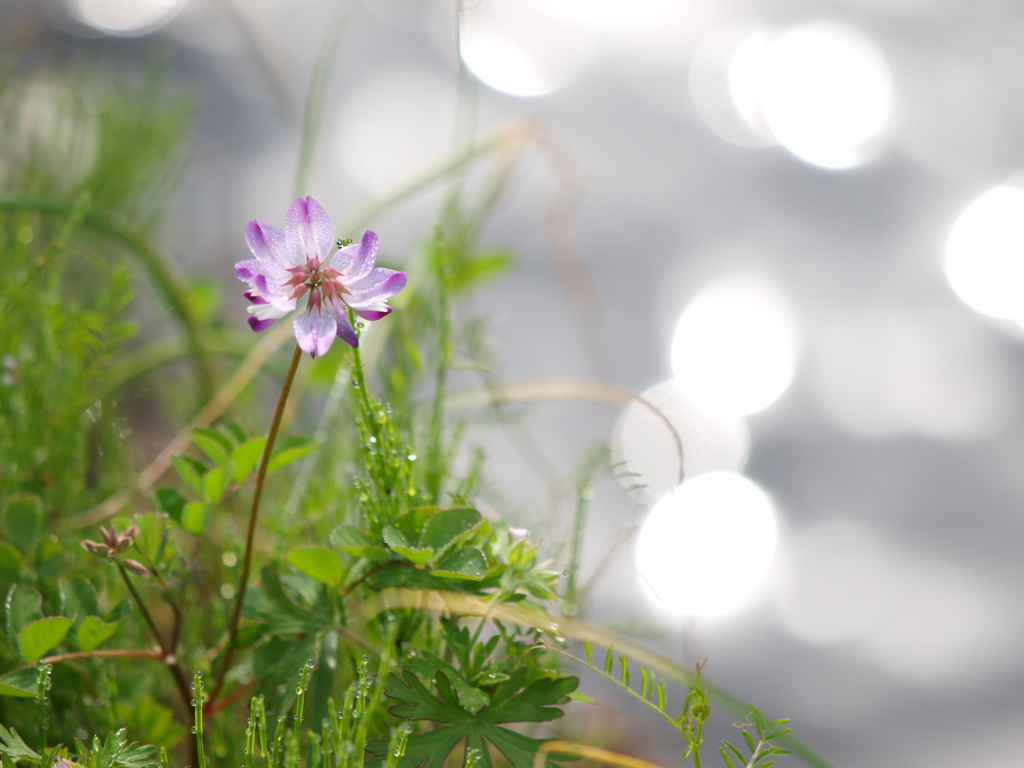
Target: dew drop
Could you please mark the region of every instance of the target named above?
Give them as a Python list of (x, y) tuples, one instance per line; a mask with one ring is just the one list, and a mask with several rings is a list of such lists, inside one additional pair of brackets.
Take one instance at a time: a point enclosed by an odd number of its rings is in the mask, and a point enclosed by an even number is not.
[(193, 725), (190, 729), (190, 731), (192, 734), (196, 734), (197, 733), (197, 729), (196, 726)]
[(356, 327), (361, 329), (365, 327), (365, 323), (362, 321), (358, 321), (357, 320)]
[(408, 461), (416, 461), (418, 456), (414, 453), (412, 453), (407, 456)]

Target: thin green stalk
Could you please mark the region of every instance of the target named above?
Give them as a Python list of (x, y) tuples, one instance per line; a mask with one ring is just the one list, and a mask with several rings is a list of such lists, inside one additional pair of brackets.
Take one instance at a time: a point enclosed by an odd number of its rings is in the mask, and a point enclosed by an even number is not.
[(578, 486), (576, 503), (570, 539), (569, 550), (570, 557), (563, 599), (562, 611), (563, 615), (572, 616), (578, 612), (577, 591), (577, 580), (579, 569), (581, 548), (588, 509), (588, 493), (589, 483), (585, 477)]
[[(363, 410), (367, 428), (378, 443), (380, 437), (377, 423), (374, 417), (372, 404), (369, 399), (359, 347), (352, 347), (353, 357), (352, 372), (354, 383), (360, 394), (360, 399)], [(355, 315), (350, 308), (348, 312), (350, 321), (355, 326)]]
[(441, 485), (444, 474), (443, 465), (444, 461), (442, 439), (447, 370), (449, 366), (450, 323), (446, 274), (442, 261), (445, 244), (435, 243), (435, 267), (438, 290), (438, 337), (437, 341), (438, 355), (435, 387), (428, 434), (426, 489), (429, 503), (438, 503), (441, 491)]
[(217, 700), (223, 686), (226, 674), (233, 656), (234, 645), (251, 568), (254, 536), (262, 494), (270, 458), (282, 420), (289, 393), (302, 355), (302, 349), (296, 346), (282, 387), (256, 477), (256, 482), (248, 525), (244, 558), (235, 605), (228, 633), (224, 659), (216, 680), (210, 702)]
[(174, 648), (166, 643), (141, 597), (132, 583), (127, 572), (121, 563), (117, 563), (118, 570), (131, 595), (143, 616), (146, 623), (154, 635), (161, 650), (161, 658), (167, 666), (171, 673), (187, 711), (187, 707), (191, 698), (188, 687), (188, 682), (183, 669), (174, 654)]
[(136, 590), (130, 580), (126, 570), (121, 563), (117, 563), (117, 567), (123, 580), (128, 588), (146, 623), (149, 627), (162, 651), (165, 656), (168, 654), (169, 650), (161, 634), (141, 597)]
[(192, 701), (195, 721), (193, 732), (195, 735), (197, 768), (206, 768), (206, 764), (203, 740), (203, 685), (202, 676), (200, 672), (196, 672), (193, 681), (193, 686), (195, 697)]

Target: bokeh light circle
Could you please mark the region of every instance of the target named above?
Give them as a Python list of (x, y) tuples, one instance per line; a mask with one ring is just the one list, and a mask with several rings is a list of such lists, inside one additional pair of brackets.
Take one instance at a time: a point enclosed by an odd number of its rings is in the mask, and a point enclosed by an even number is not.
[(170, 20), (184, 5), (184, 0), (66, 0), (68, 12), (74, 18), (100, 31), (110, 34), (124, 36), (136, 36), (150, 33)]
[(716, 616), (734, 611), (753, 593), (772, 561), (776, 542), (776, 524), (773, 503), (761, 488), (740, 474), (714, 471), (688, 480), (654, 506), (642, 526), (636, 545), (637, 569), (645, 586), (658, 602), (675, 613), (691, 616)]
[(798, 328), (794, 315), (782, 297), (769, 285), (756, 280), (732, 279), (712, 285), (699, 294), (680, 317), (672, 339), (671, 358), (674, 377), (684, 397), (697, 408), (716, 415), (735, 417), (757, 412), (771, 405), (788, 388), (795, 371), (799, 346)]
[(889, 118), (893, 97), (892, 77), (883, 54), (866, 34), (840, 22), (820, 21), (797, 26), (784, 33), (764, 56), (765, 67), (760, 94), (764, 118), (775, 137), (791, 152), (811, 164), (831, 168), (848, 168), (871, 157), (871, 144), (881, 133)]
[(954, 225), (947, 241), (945, 268), (948, 280), (959, 297), (974, 310), (991, 317), (1024, 321), (1024, 188), (1001, 186), (987, 191), (967, 206)]
[(741, 146), (758, 147), (770, 146), (778, 143), (764, 120), (760, 92), (764, 71), (763, 48), (779, 37), (776, 31), (756, 28), (743, 24), (717, 28), (704, 36), (694, 52), (690, 68), (690, 94), (695, 107), (703, 122), (722, 139)]
[[(642, 393), (643, 403), (635, 401), (624, 410), (616, 429), (613, 441), (613, 456), (620, 469), (617, 473), (621, 483), (639, 499), (652, 503), (672, 491), (679, 483), (679, 461), (678, 450), (669, 425), (673, 428), (682, 444), (682, 475), (687, 478), (714, 471), (742, 471), (749, 453), (750, 435), (746, 421), (740, 418), (725, 418), (713, 416), (695, 408), (686, 401), (673, 380), (656, 385)], [(662, 419), (651, 407), (658, 409)]]
[(483, 0), (465, 7), (460, 16), (460, 56), (472, 73), (484, 83), (494, 89), (511, 95), (528, 97), (544, 95), (563, 87), (577, 77), (588, 64), (596, 46), (596, 34), (594, 30), (547, 12), (544, 3), (536, 0)]

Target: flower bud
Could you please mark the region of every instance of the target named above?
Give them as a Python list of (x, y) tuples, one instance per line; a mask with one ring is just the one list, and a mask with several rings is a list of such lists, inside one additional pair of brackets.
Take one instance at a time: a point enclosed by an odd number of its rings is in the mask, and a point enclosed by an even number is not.
[(109, 557), (111, 554), (111, 550), (107, 545), (97, 542), (89, 540), (82, 540), (80, 543), (83, 549), (91, 553), (101, 557)]
[(148, 578), (152, 575), (147, 568), (136, 560), (130, 559), (124, 559), (122, 565), (129, 571), (134, 574), (144, 578)]

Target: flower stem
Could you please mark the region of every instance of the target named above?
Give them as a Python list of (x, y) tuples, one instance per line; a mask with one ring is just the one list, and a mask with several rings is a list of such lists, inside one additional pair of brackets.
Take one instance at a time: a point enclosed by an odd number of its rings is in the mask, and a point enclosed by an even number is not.
[[(188, 687), (188, 682), (183, 669), (177, 659), (175, 652), (175, 645), (170, 645), (166, 643), (141, 597), (132, 583), (126, 570), (122, 564), (118, 561), (117, 566), (121, 576), (143, 616), (146, 623), (154, 635), (160, 647), (160, 658), (168, 667), (175, 681), (178, 691), (187, 710), (191, 698)], [(176, 636), (177, 627), (173, 632)]]
[(145, 604), (131, 582), (129, 578), (128, 574), (122, 564), (118, 562), (117, 567), (123, 580), (127, 586), (132, 596), (140, 610), (146, 623), (149, 627), (161, 649), (162, 653), (166, 656), (171, 651), (166, 644), (161, 634), (147, 608)]
[[(366, 386), (360, 351), (358, 347), (352, 347), (353, 356), (352, 373), (354, 377), (354, 382), (359, 391), (364, 413), (367, 428), (375, 439), (379, 440), (379, 433), (376, 419)], [(350, 321), (355, 326), (356, 322), (354, 313), (350, 309), (348, 313)]]
[(224, 683), (226, 674), (231, 662), (243, 603), (251, 569), (253, 544), (260, 503), (270, 458), (274, 446), (290, 391), (302, 353), (301, 347), (296, 346), (277, 404), (256, 477), (256, 484), (249, 518), (243, 564), (235, 605), (227, 639), (224, 658), (210, 698), (211, 703), (217, 700)]

